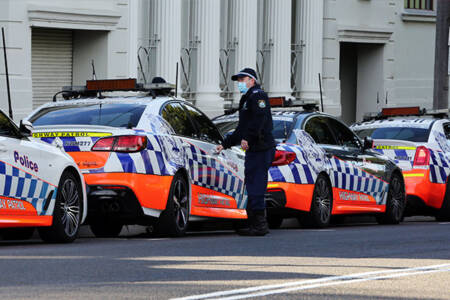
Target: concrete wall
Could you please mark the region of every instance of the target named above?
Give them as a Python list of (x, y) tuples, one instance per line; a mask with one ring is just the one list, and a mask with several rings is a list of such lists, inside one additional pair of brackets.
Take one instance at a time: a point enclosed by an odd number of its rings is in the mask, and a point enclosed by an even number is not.
[[(404, 10), (404, 0), (382, 0), (372, 1), (350, 0), (325, 0), (324, 13), (324, 42), (323, 75), (326, 100), (325, 101), (325, 110), (336, 115), (342, 115), (341, 98), (341, 83), (339, 79), (340, 42), (346, 42), (357, 43), (358, 47), (358, 56), (365, 56), (358, 59), (357, 108), (356, 119), (360, 120), (364, 112), (368, 112), (386, 105), (385, 101), (387, 96), (388, 106), (417, 105), (428, 107), (432, 104), (434, 53), (435, 20), (434, 13), (420, 13)], [(379, 45), (379, 47), (369, 47), (363, 48), (365, 44)], [(380, 104), (376, 106), (376, 97), (378, 91)]]

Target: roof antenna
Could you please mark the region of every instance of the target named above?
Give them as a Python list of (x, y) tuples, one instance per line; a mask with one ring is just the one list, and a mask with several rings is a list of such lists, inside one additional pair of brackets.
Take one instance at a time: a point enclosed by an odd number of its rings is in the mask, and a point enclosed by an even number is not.
[(175, 98), (177, 97), (178, 85), (178, 61), (176, 64), (176, 75), (175, 90)]
[[(97, 80), (97, 78), (95, 70), (94, 59), (91, 60), (92, 72), (92, 80)], [(103, 99), (104, 97), (102, 95), (100, 90), (97, 92), (99, 93), (98, 97), (99, 99)]]
[(323, 99), (322, 86), (321, 75), (319, 72), (318, 74), (319, 83), (320, 97), (321, 111), (324, 112), (323, 103)]
[(2, 26), (2, 36), (3, 44), (4, 56), (5, 70), (7, 89), (8, 100), (9, 110), (9, 116), (12, 120), (13, 116), (11, 101), (10, 89), (9, 80), (9, 75), (7, 61), (6, 49), (5, 36), (4, 29)]
[(95, 70), (94, 59), (91, 60), (92, 72), (92, 80), (97, 80), (96, 74)]

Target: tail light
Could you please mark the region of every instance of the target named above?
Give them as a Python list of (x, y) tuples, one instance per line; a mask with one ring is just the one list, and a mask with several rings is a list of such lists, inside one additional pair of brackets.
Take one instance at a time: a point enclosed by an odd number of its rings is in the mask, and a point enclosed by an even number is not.
[(91, 151), (103, 151), (124, 152), (137, 152), (142, 150), (146, 148), (147, 144), (147, 139), (145, 136), (135, 135), (128, 135), (126, 136), (109, 137), (103, 138), (98, 140), (91, 149)]
[(414, 166), (429, 166), (430, 154), (429, 149), (424, 146), (421, 146), (417, 147), (414, 160)]
[(278, 150), (276, 150), (275, 156), (273, 162), (272, 161), (272, 166), (278, 166), (290, 164), (292, 162), (296, 159), (296, 154), (293, 152)]

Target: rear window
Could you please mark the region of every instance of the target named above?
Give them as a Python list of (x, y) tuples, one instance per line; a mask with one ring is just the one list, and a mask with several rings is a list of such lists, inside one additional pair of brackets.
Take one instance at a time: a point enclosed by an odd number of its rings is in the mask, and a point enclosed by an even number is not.
[(145, 105), (131, 104), (85, 104), (83, 105), (71, 105), (45, 108), (41, 110), (30, 119), (34, 126), (57, 125), (94, 125), (132, 128), (136, 127), (145, 109)]
[(402, 140), (414, 142), (427, 142), (429, 136), (430, 130), (424, 128), (402, 127), (386, 127), (382, 128), (372, 128), (359, 130), (355, 130), (355, 133), (362, 138), (368, 136), (374, 139), (383, 139)]

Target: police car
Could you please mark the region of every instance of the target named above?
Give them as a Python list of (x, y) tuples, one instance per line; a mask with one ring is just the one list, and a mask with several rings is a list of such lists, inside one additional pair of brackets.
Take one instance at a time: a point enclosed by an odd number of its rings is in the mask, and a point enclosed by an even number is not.
[(216, 153), (216, 147), (222, 140), (221, 134), (208, 117), (188, 102), (167, 94), (174, 86), (167, 84), (142, 85), (133, 79), (88, 81), (86, 86), (70, 88), (62, 94), (70, 100), (52, 102), (38, 108), (27, 119), (34, 125), (33, 138), (50, 144), (61, 143), (68, 154), (73, 157), (83, 174), (88, 187), (88, 199), (89, 205), (88, 222), (93, 233), (100, 238), (117, 236), (125, 224), (153, 225), (157, 231), (176, 236), (183, 235), (190, 220), (202, 220), (206, 218), (245, 219), (246, 198), (243, 177), (243, 152), (233, 149)]
[(397, 108), (385, 108), (379, 115), (373, 116), (370, 120), (352, 125), (351, 128), (361, 137), (368, 136), (374, 138), (374, 150), (393, 159), (402, 168), (406, 186), (407, 200), (407, 206), (406, 215), (430, 215), (435, 216), (437, 220), (450, 220), (450, 196), (448, 178), (450, 171), (450, 121), (447, 117), (448, 110), (443, 112), (427, 112), (417, 107), (401, 107)]
[[(276, 228), (281, 225), (283, 218), (295, 216), (299, 218), (300, 223), (308, 227), (328, 227), (332, 215), (361, 214), (375, 214), (379, 223), (398, 224), (402, 219), (405, 203), (405, 191), (402, 173), (392, 160), (372, 150), (372, 141), (368, 139), (362, 141), (344, 124), (332, 116), (315, 111), (314, 105), (306, 105), (303, 109), (299, 107), (272, 108), (273, 134), (278, 143), (276, 157), (269, 171), (269, 180), (266, 197), (269, 227)], [(220, 116), (213, 121), (224, 134), (236, 127), (238, 118), (236, 114)]]
[(72, 242), (77, 236), (80, 225), (86, 217), (87, 207), (84, 179), (77, 166), (70, 157), (60, 148), (31, 140), (26, 132), (31, 128), (31, 124), (23, 122), (20, 129), (0, 110), (0, 235), (5, 239), (26, 239), (31, 237), (36, 226), (43, 241), (54, 242)]

